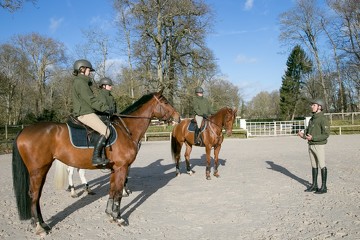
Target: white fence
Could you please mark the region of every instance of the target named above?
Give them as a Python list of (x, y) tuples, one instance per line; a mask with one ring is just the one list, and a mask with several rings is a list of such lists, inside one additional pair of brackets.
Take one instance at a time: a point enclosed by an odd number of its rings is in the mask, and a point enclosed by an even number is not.
[(285, 121), (263, 122), (242, 122), (243, 128), (245, 123), (246, 125), (247, 135), (248, 137), (257, 136), (285, 136), (296, 135), (299, 130), (304, 130), (307, 123), (307, 120), (299, 120), (297, 121)]

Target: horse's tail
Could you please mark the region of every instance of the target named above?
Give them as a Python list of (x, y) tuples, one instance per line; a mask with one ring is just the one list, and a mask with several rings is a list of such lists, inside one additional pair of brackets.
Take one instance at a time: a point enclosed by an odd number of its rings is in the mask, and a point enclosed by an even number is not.
[(13, 154), (12, 163), (13, 186), (17, 204), (18, 212), (20, 220), (26, 220), (31, 218), (31, 207), (30, 209), (31, 199), (29, 193), (29, 188), (30, 184), (29, 173), (19, 152), (17, 144), (17, 139), (20, 133), (19, 133), (15, 139), (13, 143), (13, 149), (12, 156)]
[(55, 164), (54, 183), (55, 189), (59, 190), (63, 190), (65, 187), (67, 183), (68, 178), (67, 165), (56, 159)]
[(176, 127), (179, 125), (176, 125), (173, 130), (172, 132), (171, 143), (171, 151), (173, 160), (176, 161), (176, 157), (178, 157), (177, 155), (181, 154), (180, 153), (181, 148), (180, 144), (177, 139), (175, 135), (175, 133)]

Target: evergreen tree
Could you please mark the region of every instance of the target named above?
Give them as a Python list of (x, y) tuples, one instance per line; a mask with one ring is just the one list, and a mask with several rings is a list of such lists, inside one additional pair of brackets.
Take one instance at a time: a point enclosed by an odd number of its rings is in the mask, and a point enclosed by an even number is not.
[(299, 45), (296, 45), (292, 51), (286, 63), (287, 67), (285, 74), (282, 78), (282, 85), (280, 89), (280, 109), (281, 119), (286, 120), (293, 120), (294, 118), (297, 103), (300, 97), (300, 93), (301, 89), (302, 81), (304, 74), (311, 72), (312, 68), (312, 64), (311, 60), (309, 60), (304, 51)]

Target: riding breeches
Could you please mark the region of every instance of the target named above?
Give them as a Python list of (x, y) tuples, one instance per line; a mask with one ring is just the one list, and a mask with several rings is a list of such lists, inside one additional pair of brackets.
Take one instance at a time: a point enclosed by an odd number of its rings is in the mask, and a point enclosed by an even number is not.
[(110, 134), (110, 130), (100, 119), (95, 113), (89, 113), (91, 114), (82, 115), (78, 117), (78, 120), (94, 130), (108, 138)]
[(195, 114), (195, 118), (197, 125), (197, 126), (200, 130), (202, 124), (203, 118), (202, 116), (196, 115)]
[(320, 167), (321, 169), (325, 167), (325, 146), (324, 144), (322, 145), (309, 145), (309, 155), (311, 163), (312, 168), (316, 168)]

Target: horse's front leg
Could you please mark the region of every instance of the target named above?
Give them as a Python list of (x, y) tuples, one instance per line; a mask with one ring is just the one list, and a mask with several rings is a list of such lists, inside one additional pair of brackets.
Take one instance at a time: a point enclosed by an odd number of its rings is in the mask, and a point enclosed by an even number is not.
[(214, 174), (212, 174), (216, 177), (220, 177), (219, 173), (218, 172), (218, 168), (219, 164), (218, 162), (219, 158), (219, 154), (221, 147), (221, 145), (218, 145), (218, 146), (214, 148)]
[(211, 151), (211, 147), (207, 146), (205, 147), (206, 151), (206, 178), (207, 180), (211, 180), (210, 174), (211, 170), (211, 155), (210, 157)]
[(124, 166), (120, 168), (114, 169), (114, 171), (111, 175), (110, 180), (110, 191), (105, 212), (111, 217), (114, 222), (118, 223), (119, 226), (126, 226), (127, 222), (121, 217), (121, 205), (122, 193), (125, 181), (127, 170)]
[(196, 172), (191, 169), (190, 160), (190, 156), (192, 149), (192, 145), (191, 145), (187, 143), (186, 144), (186, 148), (184, 156), (185, 158), (186, 166), (186, 170), (189, 175), (191, 175)]

